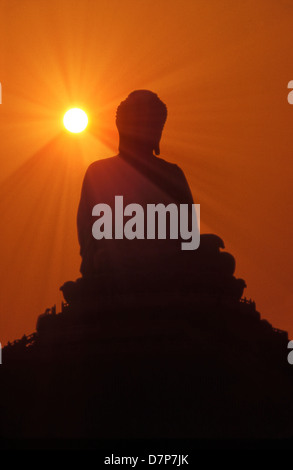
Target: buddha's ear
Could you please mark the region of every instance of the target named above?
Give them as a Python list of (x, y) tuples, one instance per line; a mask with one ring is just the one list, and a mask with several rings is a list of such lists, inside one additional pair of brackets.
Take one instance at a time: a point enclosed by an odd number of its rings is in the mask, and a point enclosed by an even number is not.
[(159, 144), (156, 144), (154, 148), (154, 151), (156, 155), (160, 155), (160, 149)]

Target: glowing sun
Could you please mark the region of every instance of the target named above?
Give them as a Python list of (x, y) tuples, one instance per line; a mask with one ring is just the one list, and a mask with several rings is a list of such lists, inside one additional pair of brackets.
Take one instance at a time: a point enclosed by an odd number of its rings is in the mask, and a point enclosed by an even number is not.
[(82, 109), (78, 108), (72, 108), (65, 113), (63, 120), (64, 125), (67, 130), (73, 133), (79, 133), (81, 132), (87, 127), (88, 123), (88, 119), (87, 115)]

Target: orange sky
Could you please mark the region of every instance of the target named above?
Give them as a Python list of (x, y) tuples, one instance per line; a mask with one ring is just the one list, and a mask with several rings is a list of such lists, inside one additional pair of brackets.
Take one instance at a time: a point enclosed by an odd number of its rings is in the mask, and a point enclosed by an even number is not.
[[(4, 343), (34, 331), (38, 315), (57, 302), (57, 310), (61, 302), (60, 285), (79, 276), (79, 257), (75, 222), (81, 184), (86, 167), (94, 160), (113, 155), (117, 152), (118, 135), (115, 126), (116, 106), (134, 89), (151, 89), (167, 104), (169, 113), (161, 146), (161, 156), (180, 165), (188, 178), (196, 203), (201, 203), (201, 232), (214, 232), (223, 238), (227, 249), (236, 257), (237, 268), (236, 275), (245, 279), (248, 285), (245, 295), (254, 299), (261, 314), (277, 327), (293, 332), (293, 297), (291, 284), (293, 279), (292, 232), (292, 193), (293, 107), (287, 103), (287, 84), (293, 77), (293, 3), (289, 0), (208, 0), (53, 0), (0, 0), (0, 78), (3, 102), (0, 106), (0, 149), (1, 269), (0, 342)], [(65, 111), (72, 106), (84, 107), (90, 118), (88, 130), (80, 136), (73, 136), (63, 130), (62, 119)]]

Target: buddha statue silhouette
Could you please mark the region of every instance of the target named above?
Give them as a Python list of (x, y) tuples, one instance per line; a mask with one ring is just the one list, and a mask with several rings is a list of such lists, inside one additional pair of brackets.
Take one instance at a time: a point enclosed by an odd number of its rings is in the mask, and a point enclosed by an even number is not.
[[(160, 289), (169, 290), (171, 280), (176, 278), (175, 272), (179, 265), (178, 258), (188, 258), (182, 252), (179, 239), (147, 239), (107, 238), (97, 240), (93, 237), (92, 228), (94, 220), (92, 213), (94, 206), (99, 203), (107, 204), (114, 209), (115, 196), (123, 196), (124, 205), (136, 203), (145, 209), (145, 217), (148, 204), (174, 204), (178, 207), (184, 203), (192, 210), (193, 198), (183, 171), (175, 164), (170, 163), (159, 157), (161, 136), (167, 116), (167, 108), (154, 92), (146, 90), (138, 90), (133, 92), (117, 107), (116, 122), (119, 134), (119, 154), (111, 158), (99, 160), (90, 165), (86, 173), (83, 183), (77, 218), (78, 234), (82, 261), (80, 270), (84, 278), (96, 278), (100, 285), (111, 284), (115, 290), (124, 290), (128, 287), (132, 290), (141, 290)], [(170, 230), (170, 220), (167, 220), (167, 234)]]
[[(158, 157), (160, 153), (160, 142), (167, 115), (167, 107), (154, 92), (146, 90), (138, 90), (133, 92), (117, 107), (116, 122), (119, 134), (119, 154), (113, 157), (99, 160), (90, 165), (84, 177), (77, 217), (78, 236), (82, 261), (80, 269), (82, 276), (76, 283), (69, 281), (61, 287), (65, 300), (73, 303), (77, 299), (116, 293), (148, 293), (155, 292), (163, 295), (167, 292), (207, 292), (212, 295), (220, 293), (240, 298), (246, 283), (241, 279), (236, 279), (233, 275), (235, 268), (235, 258), (230, 254), (222, 251), (224, 244), (220, 237), (213, 234), (200, 235), (200, 248), (193, 250), (182, 250), (180, 237), (147, 237), (147, 210), (150, 205), (176, 206), (178, 210), (178, 218), (181, 205), (186, 205), (189, 211), (188, 220), (192, 219), (193, 198), (183, 171), (178, 166)], [(115, 211), (117, 196), (122, 197), (124, 206), (139, 205), (143, 210), (144, 236), (138, 236), (134, 233), (130, 239), (123, 236), (123, 228), (118, 227)], [(93, 236), (93, 225), (95, 221), (93, 210), (98, 205), (114, 209), (108, 215), (104, 212), (105, 224), (100, 223), (101, 229), (108, 222), (116, 234), (98, 237)], [(166, 235), (171, 233), (171, 216), (165, 211)], [(131, 214), (123, 212), (117, 217), (128, 220)]]

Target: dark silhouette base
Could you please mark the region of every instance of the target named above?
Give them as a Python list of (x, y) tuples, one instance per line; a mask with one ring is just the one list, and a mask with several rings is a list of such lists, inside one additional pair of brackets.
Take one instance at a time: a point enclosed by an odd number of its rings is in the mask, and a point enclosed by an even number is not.
[(2, 380), (0, 394), (1, 436), (9, 438), (87, 438), (91, 439), (138, 438), (267, 438), (292, 437), (293, 397), (293, 375), (287, 360), (288, 333), (273, 328), (256, 310), (255, 303), (242, 298), (245, 282), (234, 277), (235, 262), (232, 256), (219, 250), (225, 246), (219, 237), (209, 235), (202, 238), (201, 248), (197, 255), (197, 268), (185, 271), (186, 276), (170, 285), (170, 277), (158, 286), (155, 275), (147, 286), (123, 282), (121, 290), (106, 289), (107, 279), (83, 279), (65, 283), (62, 289), (66, 301), (57, 315), (55, 307), (39, 317), (36, 333), (6, 346), (3, 351)]

